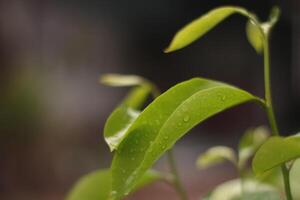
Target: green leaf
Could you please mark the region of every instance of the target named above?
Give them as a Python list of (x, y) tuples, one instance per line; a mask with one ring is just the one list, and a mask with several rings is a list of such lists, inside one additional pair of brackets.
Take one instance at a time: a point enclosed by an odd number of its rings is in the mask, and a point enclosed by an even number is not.
[(123, 138), (125, 133), (132, 122), (136, 119), (140, 112), (139, 110), (141, 109), (145, 102), (148, 98), (150, 93), (152, 92), (153, 88), (149, 82), (139, 76), (131, 75), (108, 74), (101, 77), (102, 82), (109, 85), (120, 86), (128, 86), (139, 85), (134, 87), (127, 96), (117, 108), (111, 113), (106, 122), (104, 128), (104, 137), (106, 142), (109, 146), (110, 150), (112, 151), (116, 149)]
[(216, 189), (212, 191), (210, 195), (207, 199), (210, 200), (281, 200), (280, 196), (278, 192), (275, 188), (269, 185), (261, 183), (255, 180), (244, 180), (242, 184), (240, 179), (234, 179), (221, 184)]
[(195, 78), (176, 85), (154, 100), (139, 116), (133, 123), (128, 130), (114, 157), (112, 162), (113, 190), (116, 192), (115, 199), (119, 199), (131, 189), (144, 172), (154, 164), (164, 152), (171, 148), (175, 143), (180, 138), (196, 125), (208, 118), (227, 109), (246, 102), (251, 101), (262, 102), (258, 98), (240, 89), (220, 82), (199, 78)]
[(254, 155), (254, 154), (260, 146), (264, 142), (266, 141), (270, 134), (270, 132), (266, 127), (262, 126), (258, 127), (247, 130), (243, 136), (242, 137), (239, 144), (239, 166), (242, 168), (246, 163), (249, 158)]
[(206, 14), (196, 19), (190, 23), (177, 32), (168, 48), (165, 50), (166, 54), (167, 52), (171, 52), (182, 48), (189, 45), (190, 44), (204, 35), (213, 28), (225, 19), (231, 15), (235, 13), (237, 13), (248, 16), (248, 12), (244, 9), (239, 7), (225, 6), (227, 7), (220, 7), (212, 10)]
[[(109, 169), (104, 169), (106, 170), (98, 170), (94, 172), (88, 174), (84, 176), (77, 182), (68, 195), (66, 199), (67, 200), (109, 200), (111, 189), (111, 173)], [(161, 179), (161, 175), (157, 172), (153, 170), (148, 170), (142, 178), (138, 183), (134, 189), (134, 191), (139, 189), (151, 183), (160, 179)]]
[(256, 51), (257, 53), (261, 54), (263, 49), (263, 35), (260, 28), (251, 20), (248, 20), (247, 24), (246, 25), (246, 32), (247, 38), (249, 42)]
[(121, 105), (115, 109), (111, 114), (107, 120), (104, 127), (104, 137), (106, 142), (109, 146), (111, 151), (115, 150), (123, 139), (124, 137), (126, 132), (132, 123), (138, 116), (140, 112), (124, 105)]
[(232, 148), (224, 146), (218, 146), (210, 148), (207, 151), (200, 155), (198, 159), (197, 160), (196, 164), (200, 169), (204, 169), (209, 167), (223, 162), (226, 161), (226, 160), (232, 162), (235, 166), (237, 163), (237, 159), (234, 151)]
[(290, 137), (286, 138), (274, 136), (274, 137), (269, 138), (259, 149), (256, 153), (253, 160), (252, 165), (252, 166), (254, 173), (258, 175), (263, 173), (271, 169), (287, 162), (295, 159), (299, 157), (300, 157), (300, 151), (299, 138), (297, 137)]

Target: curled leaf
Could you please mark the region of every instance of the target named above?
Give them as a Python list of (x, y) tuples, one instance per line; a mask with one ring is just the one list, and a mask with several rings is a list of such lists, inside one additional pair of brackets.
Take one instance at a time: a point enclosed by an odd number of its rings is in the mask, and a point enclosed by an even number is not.
[(264, 38), (262, 33), (260, 29), (257, 24), (255, 24), (252, 20), (248, 20), (247, 24), (246, 25), (246, 32), (247, 38), (249, 42), (256, 51), (257, 53), (261, 54), (263, 50), (263, 42)]
[(106, 142), (109, 146), (111, 151), (115, 150), (119, 144), (122, 140), (128, 128), (135, 119), (136, 119), (140, 112), (140, 110), (148, 98), (149, 94), (153, 92), (153, 88), (149, 82), (139, 76), (131, 75), (108, 74), (103, 76), (102, 79), (103, 82), (109, 85), (120, 86), (128, 86), (137, 85), (129, 93), (126, 97), (116, 109), (111, 113), (106, 122), (104, 128), (104, 137)]

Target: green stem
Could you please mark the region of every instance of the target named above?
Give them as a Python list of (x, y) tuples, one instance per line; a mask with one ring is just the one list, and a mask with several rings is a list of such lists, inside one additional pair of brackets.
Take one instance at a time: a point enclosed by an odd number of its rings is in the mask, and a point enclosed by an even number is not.
[(168, 162), (170, 166), (170, 169), (173, 175), (173, 185), (175, 188), (177, 192), (181, 199), (182, 200), (188, 200), (187, 194), (186, 193), (183, 187), (177, 172), (176, 165), (174, 159), (172, 150), (170, 150), (167, 152)]
[[(184, 187), (183, 187), (178, 174), (175, 162), (172, 150), (167, 151), (168, 163), (169, 164), (172, 176), (171, 183), (173, 187), (174, 187), (181, 199), (182, 200), (188, 200), (187, 194), (184, 189)], [(152, 88), (152, 94), (154, 99), (158, 97), (161, 93), (157, 86), (149, 81), (148, 82)], [(165, 180), (169, 183), (168, 179)]]
[[(265, 92), (265, 99), (266, 103), (265, 106), (269, 122), (271, 127), (272, 133), (274, 135), (278, 136), (279, 134), (278, 126), (277, 125), (273, 107), (272, 102), (271, 86), (270, 75), (270, 63), (269, 44), (269, 40), (268, 33), (264, 33), (264, 40), (263, 38), (264, 44), (264, 72)], [(281, 167), (284, 183), (286, 196), (287, 200), (293, 200), (290, 187), (289, 172), (285, 164), (282, 164)]]

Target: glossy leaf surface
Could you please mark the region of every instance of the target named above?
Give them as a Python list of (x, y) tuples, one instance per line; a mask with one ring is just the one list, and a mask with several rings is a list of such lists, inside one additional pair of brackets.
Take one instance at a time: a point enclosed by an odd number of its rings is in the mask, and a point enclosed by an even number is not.
[[(70, 192), (66, 200), (109, 200), (111, 189), (111, 174), (110, 170), (106, 169), (108, 170), (99, 170), (91, 173), (83, 177), (76, 183), (74, 187)], [(152, 170), (149, 170), (142, 178), (138, 183), (135, 188), (134, 190), (138, 190), (138, 189), (143, 187), (146, 185), (150, 184), (155, 181), (161, 179), (161, 175), (157, 172)]]
[(210, 200), (279, 200), (281, 199), (279, 194), (276, 190), (276, 189), (271, 186), (266, 184), (260, 183), (254, 180), (244, 180), (243, 184), (243, 188), (242, 190), (241, 180), (237, 179), (233, 180), (231, 180), (221, 184), (214, 190), (211, 193), (207, 199)]
[(260, 174), (271, 169), (287, 162), (295, 159), (299, 157), (300, 157), (300, 145), (299, 141), (297, 137), (290, 137), (286, 138), (274, 136), (274, 137), (269, 138), (259, 149), (255, 155), (252, 163), (252, 167), (255, 174)]
[(227, 160), (228, 161), (232, 162), (235, 166), (237, 163), (237, 159), (234, 150), (229, 147), (223, 146), (217, 146), (210, 148), (205, 152), (202, 155), (201, 154), (197, 160), (196, 164), (198, 168), (203, 169), (214, 165), (219, 164)]
[(189, 45), (190, 44), (204, 35), (213, 28), (225, 19), (231, 15), (235, 13), (239, 13), (244, 15), (248, 15), (247, 11), (242, 8), (236, 7), (227, 6), (225, 7), (220, 7), (213, 10), (195, 20), (188, 24), (180, 30), (177, 32), (168, 48), (164, 51), (167, 52), (171, 52), (182, 48)]
[(121, 199), (124, 194), (128, 193), (145, 171), (150, 168), (161, 155), (173, 146), (178, 139), (179, 139), (192, 128), (199, 123), (210, 117), (231, 107), (253, 100), (260, 101), (256, 97), (240, 89), (220, 82), (199, 78), (195, 78), (176, 85), (154, 100), (139, 116), (133, 123), (128, 130), (124, 139), (120, 145), (114, 157), (112, 165), (113, 189), (115, 192), (115, 199)]

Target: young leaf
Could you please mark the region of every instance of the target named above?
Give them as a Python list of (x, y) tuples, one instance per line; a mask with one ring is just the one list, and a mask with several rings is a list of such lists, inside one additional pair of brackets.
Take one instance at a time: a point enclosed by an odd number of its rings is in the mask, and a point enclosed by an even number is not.
[(256, 51), (257, 53), (261, 54), (263, 49), (263, 34), (262, 34), (260, 29), (252, 20), (248, 20), (247, 24), (246, 25), (246, 32), (247, 38), (249, 42)]
[(266, 199), (273, 200), (279, 200), (281, 199), (279, 194), (274, 187), (271, 186), (266, 184), (261, 183), (255, 180), (243, 180), (243, 184), (241, 184), (241, 180), (239, 179), (234, 179), (221, 184), (221, 185), (217, 186), (217, 188), (212, 191), (208, 199), (211, 200), (268, 200)]
[(132, 122), (136, 119), (140, 112), (137, 110), (140, 110), (147, 99), (153, 88), (149, 82), (142, 78), (138, 76), (132, 75), (127, 75), (110, 74), (102, 76), (102, 83), (115, 86), (128, 86), (139, 85), (134, 87), (123, 101), (111, 114), (108, 118), (105, 124), (104, 129), (104, 137), (106, 142), (109, 146), (111, 151), (117, 148), (119, 144), (122, 140), (125, 132)]
[(206, 14), (193, 21), (184, 27), (179, 31), (177, 32), (168, 48), (164, 51), (167, 53), (167, 52), (171, 52), (182, 48), (189, 45), (190, 44), (201, 37), (221, 22), (232, 14), (237, 13), (248, 16), (248, 12), (244, 9), (239, 7), (225, 6), (227, 7), (221, 7), (214, 9)]
[[(111, 190), (111, 173), (109, 169), (104, 169), (106, 170), (98, 170), (94, 172), (88, 174), (83, 177), (77, 182), (68, 195), (66, 199), (67, 200), (109, 200), (109, 198)], [(134, 191), (162, 178), (161, 175), (157, 172), (153, 170), (148, 170), (142, 178), (138, 183), (135, 188)]]
[(262, 126), (261, 126), (256, 128), (247, 130), (245, 133), (242, 137), (239, 144), (239, 166), (242, 168), (245, 164), (248, 159), (252, 156), (253, 156), (255, 152), (260, 146), (264, 141), (266, 141), (270, 134), (269, 130), (266, 127)]
[(134, 186), (136, 182), (147, 169), (151, 167), (154, 163), (162, 154), (173, 146), (175, 142), (196, 125), (208, 118), (231, 107), (250, 101), (262, 102), (258, 98), (240, 89), (220, 82), (199, 78), (195, 78), (176, 85), (155, 99), (139, 116), (133, 123), (128, 130), (115, 155), (112, 162), (113, 190), (117, 192), (113, 199), (120, 199)]
[(203, 169), (220, 163), (226, 161), (226, 160), (232, 162), (235, 166), (237, 163), (237, 159), (234, 150), (229, 147), (223, 146), (214, 146), (216, 147), (209, 148), (206, 152), (199, 156), (196, 163), (197, 167), (198, 167), (201, 169)]
[(256, 153), (253, 160), (252, 165), (253, 170), (255, 174), (261, 174), (266, 171), (285, 163), (300, 157), (300, 146), (298, 138), (292, 137), (284, 138), (275, 136), (270, 138), (259, 148), (259, 149)]

